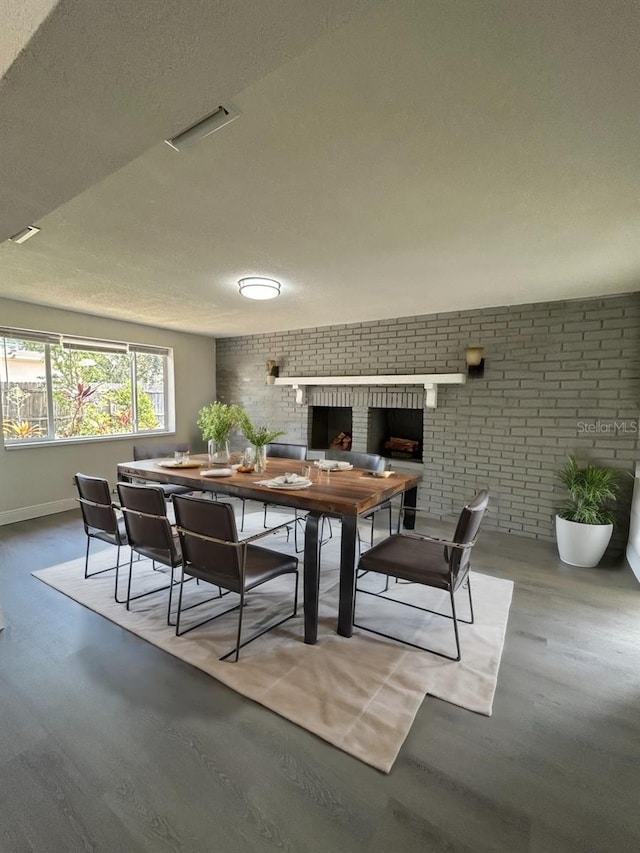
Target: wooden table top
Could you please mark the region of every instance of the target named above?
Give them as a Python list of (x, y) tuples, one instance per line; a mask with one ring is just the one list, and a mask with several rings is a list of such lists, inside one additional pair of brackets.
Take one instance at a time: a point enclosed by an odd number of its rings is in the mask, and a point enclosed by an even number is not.
[[(421, 474), (394, 473), (385, 478), (377, 478), (362, 469), (332, 471), (328, 481), (318, 479), (318, 471), (312, 462), (278, 458), (269, 458), (267, 472), (263, 474), (235, 472), (229, 477), (203, 477), (200, 471), (212, 469), (206, 455), (192, 455), (189, 460), (202, 463), (202, 468), (163, 468), (158, 463), (166, 460), (156, 459), (127, 462), (118, 464), (118, 473), (123, 476), (140, 477), (160, 483), (173, 483), (199, 490), (215, 491), (272, 504), (319, 512), (325, 515), (359, 515), (381, 503), (407, 490), (418, 486), (421, 481)], [(256, 481), (274, 478), (287, 473), (301, 474), (304, 464), (312, 466), (313, 486), (298, 490), (279, 490), (260, 485)]]

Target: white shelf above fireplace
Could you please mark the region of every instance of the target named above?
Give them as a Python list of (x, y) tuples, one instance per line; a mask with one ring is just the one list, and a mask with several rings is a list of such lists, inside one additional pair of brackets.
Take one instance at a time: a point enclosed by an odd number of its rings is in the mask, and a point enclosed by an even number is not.
[(350, 376), (292, 377), (277, 377), (274, 384), (284, 386), (291, 386), (296, 392), (296, 403), (301, 404), (306, 403), (306, 391), (309, 386), (327, 385), (331, 386), (342, 385), (423, 385), (425, 392), (425, 408), (437, 408), (437, 391), (439, 385), (452, 384), (463, 384), (467, 381), (465, 373), (443, 374), (434, 373), (430, 374)]

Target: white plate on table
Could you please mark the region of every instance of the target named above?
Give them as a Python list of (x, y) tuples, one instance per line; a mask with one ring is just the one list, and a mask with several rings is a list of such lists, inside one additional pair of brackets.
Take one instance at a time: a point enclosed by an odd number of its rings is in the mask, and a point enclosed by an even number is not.
[(324, 470), (334, 472), (353, 470), (353, 465), (345, 461), (320, 460), (315, 463), (320, 470)]
[(156, 462), (159, 467), (176, 469), (187, 468), (199, 468), (203, 463), (196, 461), (190, 461), (165, 460)]
[(282, 477), (281, 477), (261, 482), (269, 488), (287, 490), (308, 488), (312, 485), (312, 481), (302, 477), (292, 480), (286, 480)]
[(206, 477), (229, 477), (234, 474), (234, 470), (231, 468), (214, 468), (212, 469), (202, 470), (200, 473), (201, 476)]

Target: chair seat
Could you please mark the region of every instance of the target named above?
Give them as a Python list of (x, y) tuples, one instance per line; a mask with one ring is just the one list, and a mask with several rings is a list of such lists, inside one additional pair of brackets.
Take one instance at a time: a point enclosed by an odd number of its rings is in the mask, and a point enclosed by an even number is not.
[(87, 526), (87, 534), (92, 537), (113, 545), (127, 545), (127, 536), (125, 526), (124, 518), (120, 516), (117, 520), (117, 531), (113, 533), (110, 533), (95, 527)]
[[(183, 556), (183, 569), (181, 574), (176, 623), (176, 636), (180, 636), (236, 610), (238, 615), (235, 647), (218, 659), (225, 660), (232, 656), (237, 662), (241, 648), (276, 627), (296, 616), (299, 574), (297, 557), (239, 541), (233, 507), (225, 502), (213, 502), (189, 496), (176, 496), (173, 500)], [(271, 624), (261, 623), (260, 629), (249, 638), (242, 641), (242, 624), (247, 591), (284, 575), (294, 575), (293, 607), (291, 613)], [(222, 589), (239, 594), (240, 601), (181, 630), (181, 616), (184, 611), (215, 600), (210, 598), (183, 608), (185, 574), (202, 579), (219, 587), (219, 599), (223, 596)], [(262, 536), (270, 535), (267, 531)]]
[(175, 484), (154, 484), (155, 485), (159, 485), (167, 498), (175, 494), (188, 494), (193, 492), (193, 488), (182, 486)]
[(193, 492), (193, 488), (169, 483), (160, 483), (142, 478), (132, 478), (130, 482), (141, 485), (154, 486), (161, 489), (166, 499), (168, 500), (175, 494), (179, 495), (186, 494), (190, 494)]
[(370, 519), (376, 513), (381, 510), (387, 510), (393, 507), (390, 501), (385, 501), (382, 503), (377, 505), (372, 509), (366, 513), (361, 516), (365, 519)]
[[(265, 582), (285, 574), (296, 573), (298, 561), (295, 557), (250, 544), (247, 548), (247, 554), (245, 570), (245, 590), (249, 590)], [(232, 579), (226, 574), (220, 574), (200, 568), (191, 563), (186, 566), (186, 572), (190, 575), (213, 584), (219, 584), (234, 592), (241, 592), (241, 584)]]
[(182, 564), (182, 558), (180, 544), (178, 536), (176, 534), (173, 538), (175, 552), (172, 556), (167, 549), (162, 548), (148, 547), (142, 544), (138, 544), (134, 549), (143, 556), (154, 561), (173, 568)]
[(394, 534), (367, 551), (361, 557), (358, 569), (393, 576), (406, 581), (419, 583), (446, 590), (450, 587), (449, 565), (444, 556), (444, 549), (441, 544), (405, 536), (398, 534)]
[[(117, 594), (121, 547), (128, 543), (125, 521), (122, 516), (117, 514), (115, 505), (112, 500), (109, 484), (106, 479), (83, 474), (79, 472), (74, 476), (87, 542), (84, 571), (85, 580), (115, 568), (115, 578), (114, 597), (117, 602)], [(116, 563), (112, 566), (89, 572), (89, 555), (91, 543), (95, 538), (117, 548)]]
[(298, 561), (296, 557), (280, 553), (251, 544), (247, 549), (247, 558), (245, 570), (245, 589), (250, 589), (266, 581), (285, 574), (297, 572)]
[[(436, 648), (418, 644), (357, 621), (355, 617), (356, 605), (354, 600), (354, 626), (386, 638), (399, 640), (409, 646), (436, 654), (447, 659), (457, 661), (461, 660), (461, 652), (458, 621), (474, 624), (473, 602), (471, 594), (470, 557), (489, 499), (488, 490), (481, 489), (463, 508), (453, 536), (447, 545), (428, 536), (395, 534), (367, 551), (360, 559), (358, 567), (359, 572), (371, 572), (387, 576), (387, 583), (383, 592), (376, 592), (356, 587), (356, 598), (358, 592), (384, 600), (396, 606), (412, 608), (451, 619), (453, 625), (455, 641), (455, 655)], [(407, 601), (402, 602), (386, 596), (389, 576), (412, 583), (446, 591), (450, 600), (450, 613), (435, 610)], [(455, 594), (463, 584), (467, 587), (470, 619), (464, 620), (459, 618), (456, 611)]]

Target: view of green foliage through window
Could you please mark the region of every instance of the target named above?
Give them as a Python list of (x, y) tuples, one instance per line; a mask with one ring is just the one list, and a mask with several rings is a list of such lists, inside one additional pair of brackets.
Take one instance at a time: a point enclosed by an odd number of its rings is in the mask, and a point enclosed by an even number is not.
[(45, 441), (146, 432), (166, 429), (167, 351), (148, 351), (154, 348), (103, 342), (61, 343), (44, 343), (26, 338), (0, 337), (0, 380), (2, 395), (3, 438), (5, 443)]

